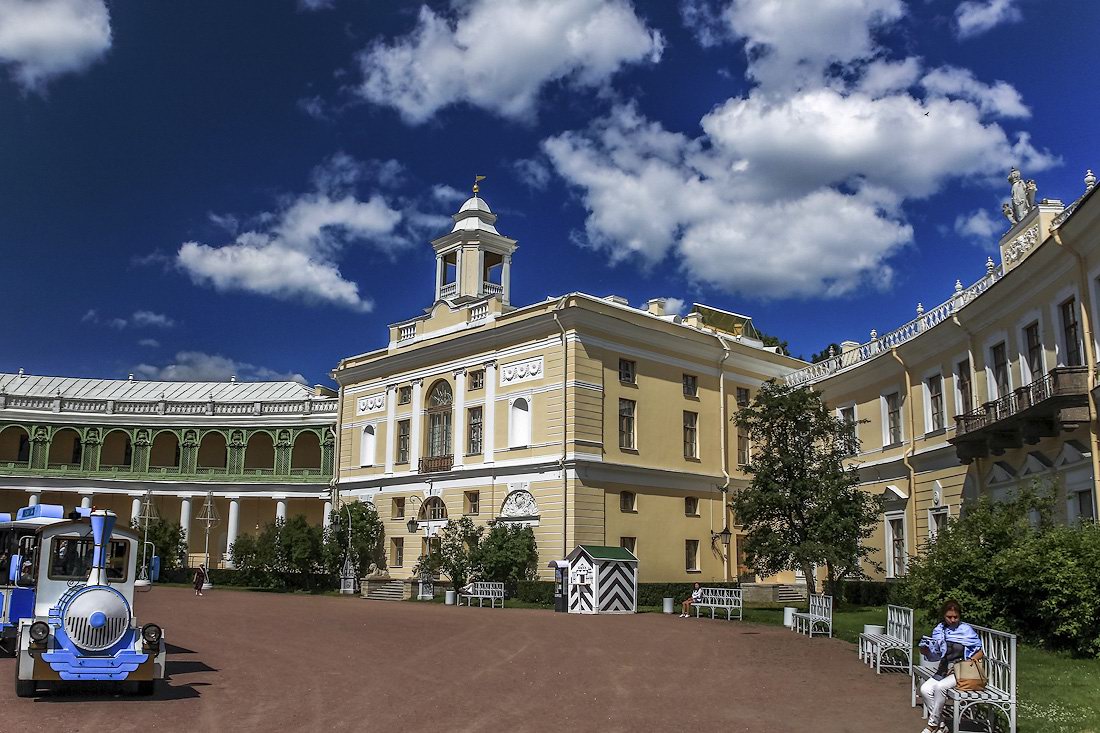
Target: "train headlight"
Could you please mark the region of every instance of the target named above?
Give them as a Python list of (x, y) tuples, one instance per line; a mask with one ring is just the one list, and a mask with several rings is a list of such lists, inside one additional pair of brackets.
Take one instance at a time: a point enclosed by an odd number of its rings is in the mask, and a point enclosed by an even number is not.
[(43, 643), (49, 638), (50, 630), (48, 623), (37, 621), (30, 625), (29, 634), (32, 641), (36, 643)]
[(142, 627), (141, 635), (145, 643), (150, 646), (154, 646), (158, 644), (162, 637), (162, 629), (155, 624), (151, 623)]

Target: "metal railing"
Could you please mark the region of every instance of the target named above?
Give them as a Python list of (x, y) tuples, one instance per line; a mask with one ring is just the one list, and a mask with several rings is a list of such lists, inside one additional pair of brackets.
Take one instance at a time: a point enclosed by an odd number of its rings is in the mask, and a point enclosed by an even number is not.
[(503, 293), (503, 287), (502, 285), (490, 282), (483, 282), (481, 288), (481, 295), (497, 295)]
[(1087, 395), (1087, 367), (1059, 367), (1052, 370), (1042, 377), (998, 399), (984, 403), (978, 410), (956, 416), (956, 435), (961, 435), (985, 428), (1057, 396), (1080, 395)]
[(453, 466), (453, 455), (442, 455), (444, 456), (424, 457), (420, 459), (419, 469), (419, 473), (431, 473), (449, 471)]

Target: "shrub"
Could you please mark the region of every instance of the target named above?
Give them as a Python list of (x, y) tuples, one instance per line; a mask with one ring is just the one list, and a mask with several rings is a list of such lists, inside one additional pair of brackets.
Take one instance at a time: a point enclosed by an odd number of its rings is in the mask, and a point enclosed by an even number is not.
[(515, 525), (495, 523), (480, 541), (475, 556), (476, 574), (479, 580), (503, 582), (508, 593), (515, 596), (520, 582), (533, 580), (537, 577), (538, 553), (534, 534), (531, 528)]
[(555, 583), (552, 581), (544, 581), (525, 580), (517, 582), (514, 597), (519, 600), (530, 603), (535, 603), (547, 606), (552, 606), (554, 602), (554, 593)]

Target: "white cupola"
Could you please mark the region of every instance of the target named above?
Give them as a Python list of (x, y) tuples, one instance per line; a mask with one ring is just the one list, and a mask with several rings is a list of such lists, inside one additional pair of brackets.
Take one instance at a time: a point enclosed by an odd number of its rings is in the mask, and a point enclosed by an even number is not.
[(458, 212), (452, 215), (454, 225), (450, 233), (431, 241), (436, 254), (436, 272), (435, 301), (455, 302), (497, 297), (506, 306), (510, 304), (510, 271), (512, 254), (517, 248), (517, 241), (501, 235), (494, 226), (497, 218), (484, 199), (479, 197), (479, 185), (475, 182), (472, 196), (463, 203)]

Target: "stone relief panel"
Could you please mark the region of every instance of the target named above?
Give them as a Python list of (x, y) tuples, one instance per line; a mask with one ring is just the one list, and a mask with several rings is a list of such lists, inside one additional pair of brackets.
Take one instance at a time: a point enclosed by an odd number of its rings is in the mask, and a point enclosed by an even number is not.
[(536, 500), (527, 489), (528, 483), (509, 484), (510, 491), (503, 501), (499, 516), (501, 522), (522, 524), (528, 526), (537, 526), (540, 514)]
[(544, 373), (543, 357), (539, 356), (503, 365), (499, 368), (500, 380), (500, 385), (504, 386), (534, 380), (542, 377)]
[(1004, 258), (1010, 262), (1014, 262), (1020, 259), (1038, 244), (1040, 240), (1038, 223), (1036, 223), (1018, 236), (1005, 246), (1004, 253)]
[(357, 414), (364, 414), (378, 412), (385, 409), (385, 392), (360, 398), (357, 401)]

